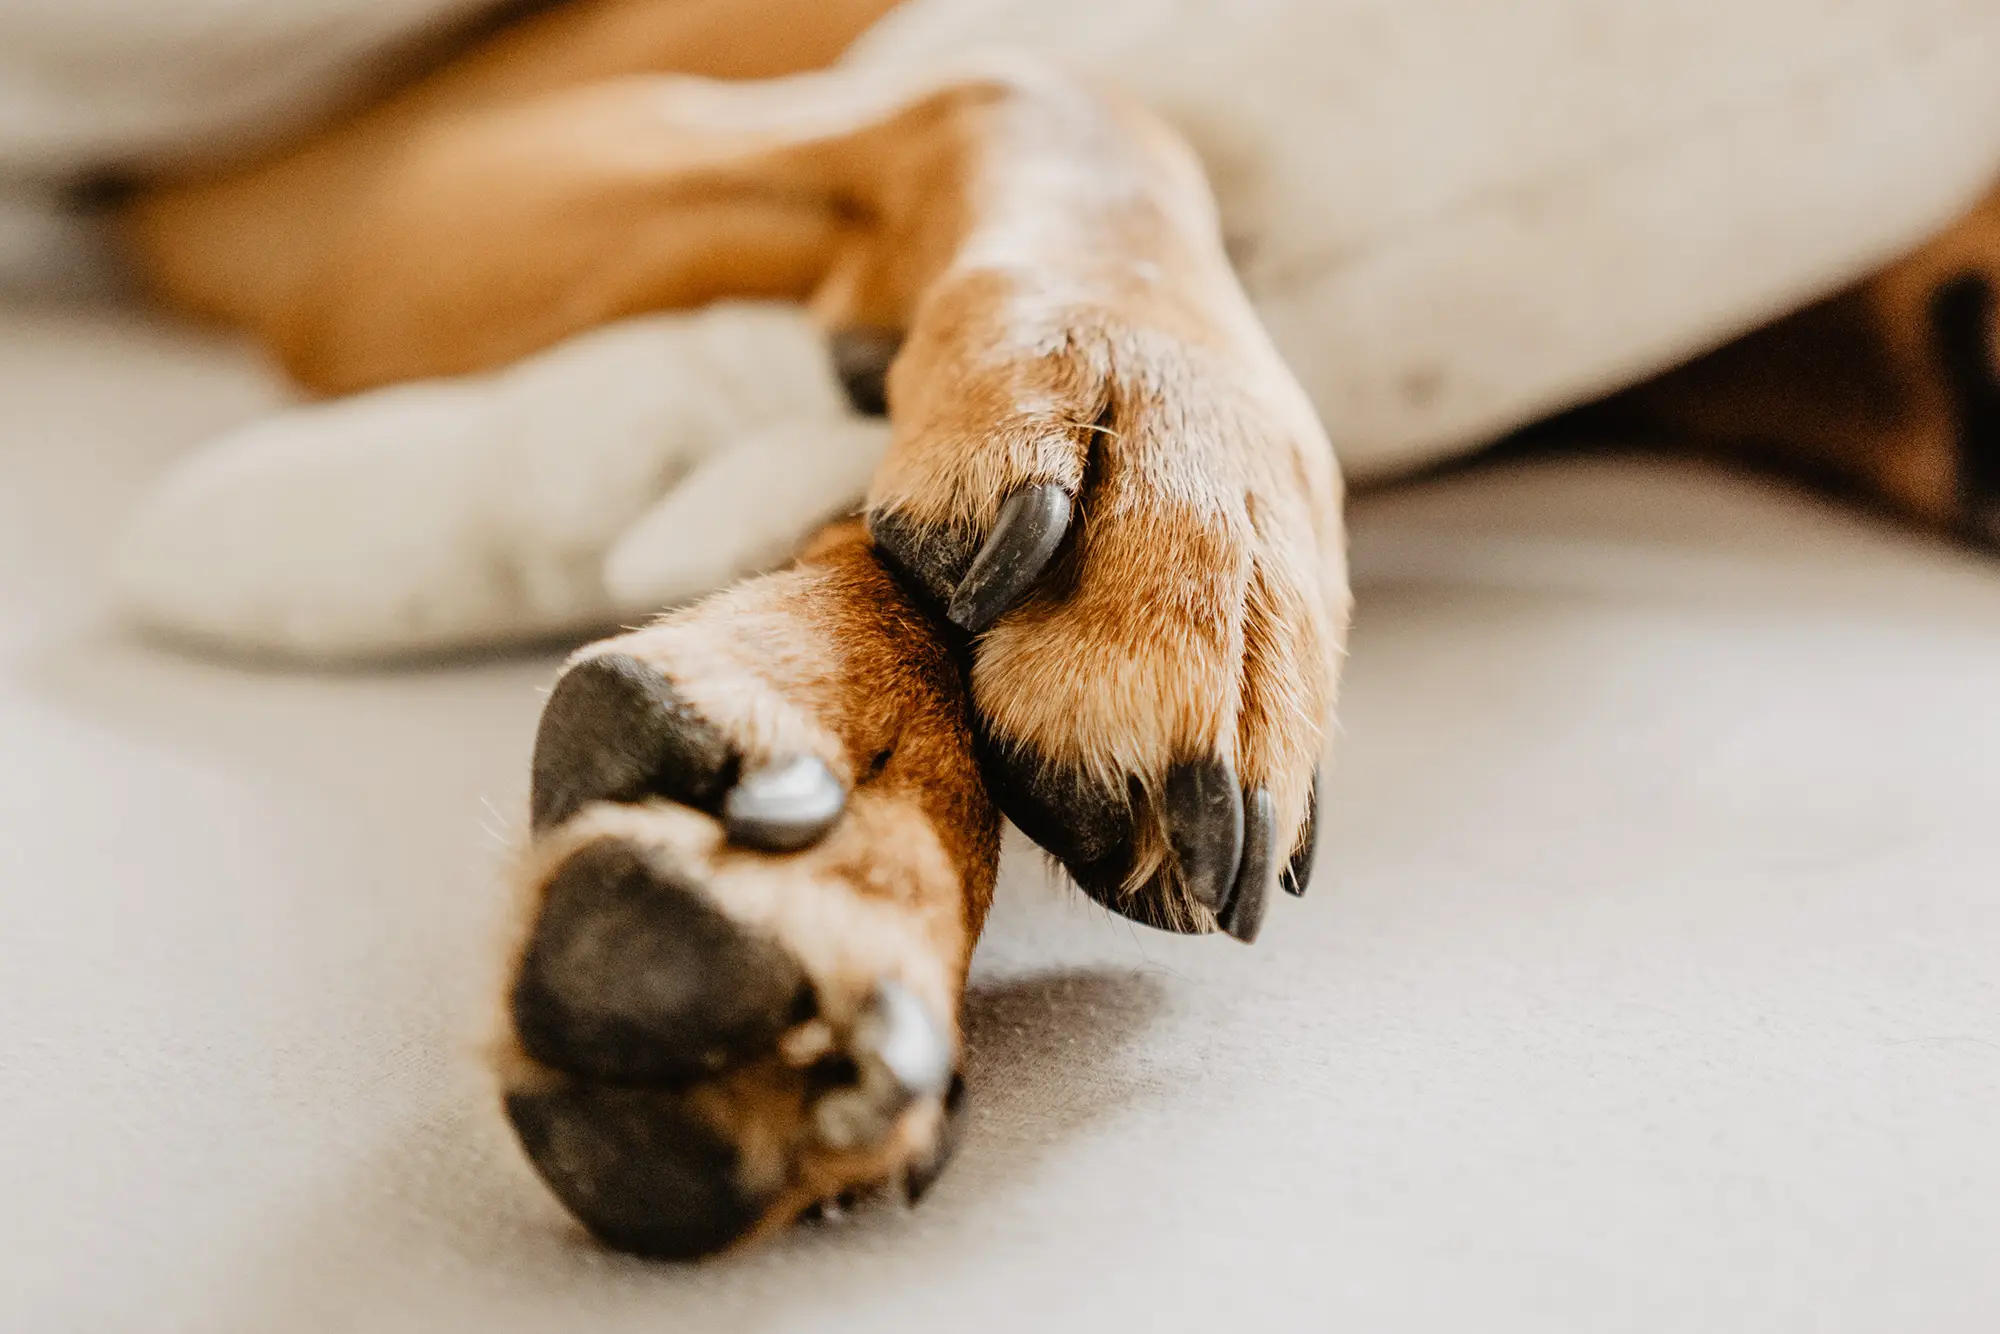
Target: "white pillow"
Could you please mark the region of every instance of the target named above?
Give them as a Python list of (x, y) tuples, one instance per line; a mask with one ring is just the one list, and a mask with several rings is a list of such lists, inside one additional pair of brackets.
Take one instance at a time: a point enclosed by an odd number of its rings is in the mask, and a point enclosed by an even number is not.
[(2000, 6), (1984, 0), (910, 0), (849, 55), (857, 63), (920, 68), (986, 45), (1017, 47), (1123, 83), (1176, 121), (1208, 164), (1243, 278), (1282, 350), (1320, 408), (1351, 477), (1383, 476), (1477, 445), (1546, 412), (1630, 382), (1856, 278), (1945, 225), (2000, 175)]
[(5, 0), (0, 5), (0, 178), (65, 177), (104, 166), (144, 165), (219, 152), (271, 136), (316, 116), (381, 73), (386, 56), (431, 39), (497, 5), (500, 0)]

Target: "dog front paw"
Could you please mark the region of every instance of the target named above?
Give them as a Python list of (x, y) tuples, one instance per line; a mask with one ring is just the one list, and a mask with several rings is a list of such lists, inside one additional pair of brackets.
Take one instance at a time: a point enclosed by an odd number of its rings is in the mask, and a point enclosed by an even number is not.
[(879, 547), (972, 641), (972, 686), (985, 770), (1001, 808), (1102, 904), (1153, 927), (1255, 937), (1271, 884), (1302, 891), (1310, 862), (1313, 790), (1346, 626), (1347, 597), (1338, 482), (1331, 451), (1306, 400), (1259, 335), (1225, 331), (1189, 309), (1132, 299), (1082, 306), (1027, 300), (1006, 278), (972, 273), (933, 292), (890, 381), (897, 435), (870, 497), (870, 528)]
[(943, 1168), (963, 1097), (957, 1012), (969, 956), (992, 896), (998, 823), (978, 776), (959, 670), (852, 523), (823, 540), (800, 567), (745, 584), (579, 655), (555, 686), (541, 720), (533, 764), (526, 928), (513, 966), (501, 1063), (505, 1111), (538, 1174), (596, 1237), (621, 1249), (665, 1257), (698, 1257), (770, 1231), (825, 1201), (888, 1188), (914, 1200)]

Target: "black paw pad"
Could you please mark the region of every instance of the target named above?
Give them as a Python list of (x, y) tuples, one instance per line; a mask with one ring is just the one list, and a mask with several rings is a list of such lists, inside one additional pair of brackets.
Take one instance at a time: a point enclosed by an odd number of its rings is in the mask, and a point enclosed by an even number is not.
[(672, 1085), (769, 1053), (785, 1030), (811, 1016), (813, 991), (790, 953), (730, 920), (695, 888), (637, 848), (609, 838), (587, 845), (569, 858), (549, 882), (510, 1000), (515, 1031), (525, 1051), (537, 1061), (572, 1074), (621, 1085)]
[(998, 807), (1029, 838), (1060, 861), (1093, 897), (1115, 908), (1099, 891), (1115, 891), (1131, 865), (1134, 847), (1134, 811), (1140, 799), (1135, 787), (1122, 791), (1104, 787), (1078, 770), (1049, 762), (1030, 748), (993, 739), (981, 733), (981, 769)]
[(723, 736), (684, 701), (664, 676), (630, 656), (610, 654), (579, 662), (560, 677), (540, 718), (532, 763), (531, 822), (538, 831), (562, 822), (593, 801), (625, 802), (656, 796), (711, 810), (733, 778), (735, 754)]
[(540, 1093), (511, 1093), (504, 1102), (507, 1115), (532, 1164), (560, 1201), (604, 1244), (626, 1252), (663, 1259), (693, 1259), (720, 1251), (750, 1231), (773, 1201), (743, 1188), (736, 1148), (687, 1110), (676, 1095), (636, 1089), (581, 1085)]
[(877, 510), (867, 514), (867, 526), (875, 547), (904, 581), (940, 608), (948, 604), (979, 549), (980, 541), (977, 532), (920, 521), (903, 511)]

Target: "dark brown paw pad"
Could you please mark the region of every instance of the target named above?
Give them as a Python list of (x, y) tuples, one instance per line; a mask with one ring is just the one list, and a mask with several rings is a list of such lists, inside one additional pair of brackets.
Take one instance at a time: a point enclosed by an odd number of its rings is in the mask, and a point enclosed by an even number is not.
[[(911, 1108), (928, 1099), (955, 1110), (956, 1050), (947, 1030), (903, 984), (886, 977), (829, 1011), (813, 982), (788, 948), (734, 920), (665, 855), (603, 837), (571, 853), (550, 877), (510, 998), (515, 1037), (542, 1073), (507, 1094), (505, 1110), (530, 1160), (558, 1198), (593, 1234), (610, 1246), (644, 1255), (685, 1258), (722, 1250), (798, 1194), (801, 1160), (814, 1154), (849, 1162), (883, 1153)], [(870, 1185), (894, 1184), (920, 1195), (950, 1152), (948, 1134)]]
[(829, 350), (835, 373), (853, 409), (860, 414), (877, 417), (886, 416), (889, 410), (887, 382), (890, 369), (905, 339), (899, 330), (876, 327), (851, 327), (834, 331), (829, 338)]
[(540, 1063), (574, 1075), (623, 1085), (654, 1086), (686, 1081), (768, 1053), (785, 1030), (812, 1017), (816, 1004), (810, 982), (788, 951), (733, 922), (709, 901), (704, 891), (656, 856), (616, 839), (590, 843), (569, 857), (549, 880), (510, 998), (514, 1029), (525, 1051)]
[(601, 1242), (616, 1249), (647, 1257), (687, 1260), (718, 1252), (748, 1233), (775, 1203), (776, 1189), (749, 1186), (737, 1147), (694, 1112), (679, 1092), (572, 1083), (547, 1092), (511, 1092), (505, 1099), (506, 1114), (533, 1165), (557, 1198)]

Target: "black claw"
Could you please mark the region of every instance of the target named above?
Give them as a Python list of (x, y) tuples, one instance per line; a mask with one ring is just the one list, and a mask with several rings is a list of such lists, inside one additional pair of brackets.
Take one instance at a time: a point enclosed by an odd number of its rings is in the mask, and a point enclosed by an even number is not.
[(834, 331), (830, 336), (829, 345), (835, 371), (855, 411), (870, 416), (886, 416), (888, 411), (887, 392), (887, 374), (902, 345), (904, 335), (898, 330), (876, 327), (853, 327)]
[(1046, 568), (1067, 533), (1072, 513), (1071, 497), (1059, 485), (1041, 484), (1014, 493), (1002, 504), (992, 531), (950, 599), (947, 614), (952, 623), (971, 633), (983, 631), (1021, 597)]
[(1318, 811), (1321, 788), (1321, 776), (1315, 773), (1308, 805), (1297, 844), (1291, 856), (1283, 877), (1283, 888), (1294, 897), (1303, 897), (1313, 876), (1318, 834)]
[(1220, 910), (1234, 881), (1243, 850), (1244, 816), (1242, 795), (1230, 766), (1219, 759), (1180, 764), (1169, 773), (1162, 796), (1169, 839), (1177, 860), (1181, 885), (1191, 898), (1212, 910)]
[(514, 1092), (505, 1099), (505, 1111), (531, 1163), (556, 1196), (601, 1242), (620, 1250), (654, 1258), (693, 1259), (721, 1250), (752, 1229), (775, 1198), (744, 1185), (737, 1149), (688, 1109), (677, 1095), (644, 1090), (573, 1084), (550, 1092)]
[(641, 850), (616, 839), (589, 843), (566, 860), (549, 882), (511, 997), (511, 1016), (520, 1045), (534, 1060), (574, 1075), (627, 1086), (668, 1086), (744, 1062), (771, 1049), (798, 1014), (811, 986), (790, 952), (728, 919), (702, 891)]
[(730, 844), (770, 852), (793, 852), (818, 842), (843, 814), (847, 793), (828, 766), (816, 756), (800, 756), (747, 772), (722, 800), (722, 819)]
[(532, 763), (531, 822), (536, 831), (559, 824), (593, 801), (632, 801), (655, 795), (710, 810), (722, 794), (736, 765), (727, 739), (688, 705), (664, 676), (638, 660), (622, 654), (608, 654), (582, 661), (566, 671), (557, 683), (540, 718)]
[(1241, 862), (1228, 902), (1218, 915), (1218, 923), (1225, 932), (1246, 944), (1254, 942), (1261, 928), (1265, 912), (1267, 891), (1276, 854), (1275, 803), (1268, 790), (1260, 788), (1247, 797), (1244, 808), (1244, 835)]

